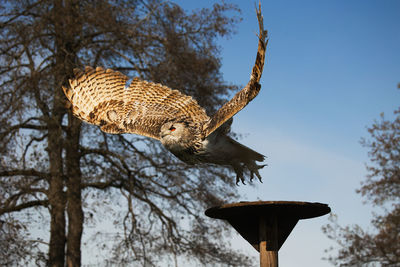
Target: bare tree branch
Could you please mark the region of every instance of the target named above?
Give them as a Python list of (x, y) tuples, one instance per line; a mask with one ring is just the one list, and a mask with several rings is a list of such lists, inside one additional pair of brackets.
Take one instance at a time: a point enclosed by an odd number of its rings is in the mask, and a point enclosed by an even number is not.
[(9, 207), (1, 207), (0, 210), (0, 216), (6, 213), (22, 211), (28, 208), (39, 207), (47, 207), (49, 203), (48, 200), (34, 200), (36, 201), (32, 201), (21, 203), (21, 204)]

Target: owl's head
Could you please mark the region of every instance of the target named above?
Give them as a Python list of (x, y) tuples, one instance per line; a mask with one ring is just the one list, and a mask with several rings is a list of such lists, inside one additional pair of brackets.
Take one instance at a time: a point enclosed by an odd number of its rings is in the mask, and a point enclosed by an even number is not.
[(189, 128), (185, 123), (181, 122), (168, 122), (163, 125), (162, 125), (160, 133), (160, 140), (162, 144), (166, 147), (171, 150), (178, 150), (185, 149), (187, 145), (193, 138), (193, 137)]

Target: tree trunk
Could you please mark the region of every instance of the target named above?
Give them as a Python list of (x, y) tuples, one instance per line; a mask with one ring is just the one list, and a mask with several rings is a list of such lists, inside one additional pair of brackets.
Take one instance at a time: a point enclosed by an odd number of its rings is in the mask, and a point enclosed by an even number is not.
[(67, 266), (71, 267), (80, 266), (81, 262), (81, 239), (83, 228), (83, 215), (81, 195), (81, 181), (80, 162), (79, 145), (81, 122), (70, 114), (69, 115), (69, 128), (67, 133), (66, 152), (67, 174), (68, 178), (67, 183), (67, 205), (68, 221), (67, 254)]
[(65, 232), (65, 195), (63, 191), (64, 183), (62, 173), (62, 158), (61, 127), (57, 122), (50, 122), (48, 133), (48, 152), (49, 156), (51, 177), (49, 183), (49, 192), (48, 196), (50, 208), (50, 215), (51, 219), (50, 234), (49, 257), (49, 266), (64, 266), (65, 250), (66, 237)]
[[(67, 243), (67, 262), (68, 266), (80, 266), (81, 262), (80, 243), (81, 242), (83, 218), (81, 195), (81, 176), (79, 162), (79, 152), (80, 122), (69, 117), (69, 125), (65, 142), (62, 133), (62, 118), (66, 111), (64, 106), (65, 98), (61, 88), (61, 84), (66, 84), (68, 78), (72, 76), (73, 70), (76, 66), (76, 52), (74, 49), (74, 41), (75, 37), (81, 29), (74, 20), (77, 18), (76, 13), (78, 1), (72, 0), (65, 1), (59, 0), (54, 0), (54, 5), (51, 18), (54, 24), (56, 52), (54, 71), (54, 103), (52, 110), (56, 130), (49, 130), (49, 153), (54, 154), (53, 159), (50, 155), (51, 163), (51, 171), (57, 173), (59, 176), (52, 176), (51, 186), (51, 201), (49, 197), (52, 212), (51, 229), (51, 239), (49, 251), (50, 266), (65, 266), (65, 246)], [(63, 144), (66, 150), (66, 170), (63, 170), (62, 152)], [(66, 208), (68, 215), (68, 236), (66, 236), (66, 223), (65, 212)], [(66, 174), (66, 181), (63, 180), (63, 174)], [(66, 186), (66, 193), (64, 193), (64, 186)]]

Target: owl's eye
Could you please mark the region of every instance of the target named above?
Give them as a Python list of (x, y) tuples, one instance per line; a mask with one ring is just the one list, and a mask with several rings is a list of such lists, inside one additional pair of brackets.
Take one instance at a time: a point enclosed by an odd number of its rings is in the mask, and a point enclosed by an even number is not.
[(172, 126), (168, 129), (171, 131), (175, 131), (177, 129), (173, 126)]

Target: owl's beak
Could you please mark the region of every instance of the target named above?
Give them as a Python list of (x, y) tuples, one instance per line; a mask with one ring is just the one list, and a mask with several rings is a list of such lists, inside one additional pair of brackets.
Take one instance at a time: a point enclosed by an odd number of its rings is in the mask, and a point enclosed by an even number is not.
[(163, 138), (168, 135), (170, 134), (167, 132), (163, 132), (161, 133), (160, 134), (161, 138)]

